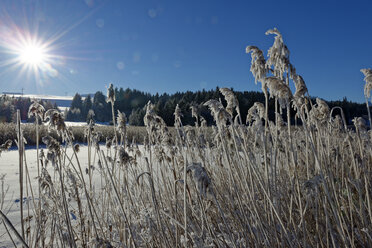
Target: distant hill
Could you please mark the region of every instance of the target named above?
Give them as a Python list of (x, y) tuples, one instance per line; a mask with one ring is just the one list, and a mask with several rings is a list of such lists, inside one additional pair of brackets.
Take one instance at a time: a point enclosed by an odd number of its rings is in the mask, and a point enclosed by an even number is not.
[[(26, 98), (35, 99), (39, 100), (48, 101), (54, 105), (55, 104), (62, 110), (63, 110), (70, 107), (72, 102), (73, 96), (65, 96), (45, 95), (27, 94), (8, 92), (2, 92), (4, 96), (5, 95), (10, 97), (21, 98)], [(88, 95), (92, 96), (95, 94), (81, 94), (83, 101)]]

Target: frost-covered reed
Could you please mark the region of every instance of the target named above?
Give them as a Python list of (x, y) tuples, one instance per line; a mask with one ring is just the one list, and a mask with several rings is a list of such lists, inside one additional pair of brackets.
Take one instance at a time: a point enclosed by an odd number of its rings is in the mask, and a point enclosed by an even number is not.
[(368, 112), (369, 122), (372, 126), (372, 120), (370, 111), (369, 100), (371, 96), (372, 84), (372, 69), (361, 69), (361, 72), (364, 74), (365, 78), (364, 77), (365, 84), (364, 89), (364, 93), (366, 100), (366, 104)]

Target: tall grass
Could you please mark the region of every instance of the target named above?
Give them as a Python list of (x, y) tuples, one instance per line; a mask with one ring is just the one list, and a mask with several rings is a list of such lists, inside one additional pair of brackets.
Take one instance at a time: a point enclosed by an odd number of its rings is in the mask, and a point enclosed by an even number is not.
[[(90, 124), (85, 131), (90, 153), (89, 162), (81, 159), (80, 150), (73, 139), (73, 134), (64, 124), (63, 117), (56, 113), (50, 115), (49, 130), (40, 129), (40, 134), (47, 149), (40, 153), (40, 199), (33, 199), (34, 209), (40, 205), (41, 211), (30, 210), (24, 218), (34, 217), (24, 237), (7, 232), (12, 239), (21, 239), (31, 247), (45, 246), (58, 247), (68, 246), (85, 247), (314, 247), (372, 247), (372, 233), (371, 178), (372, 172), (372, 136), (361, 119), (354, 119), (356, 130), (349, 130), (341, 108), (330, 109), (320, 98), (313, 106), (305, 95), (307, 88), (302, 79), (292, 70), (286, 77), (294, 79), (298, 91), (292, 96), (286, 80), (271, 74), (268, 66), (258, 80), (263, 82), (263, 90), (278, 100), (276, 123), (267, 120), (267, 107), (262, 103), (255, 103), (248, 113), (248, 125), (241, 124), (239, 107), (231, 90), (221, 89), (229, 105), (225, 107), (219, 101), (211, 100), (206, 103), (217, 123), (211, 129), (197, 123), (203, 118), (193, 109), (193, 116), (196, 120), (196, 127), (183, 127), (180, 108), (175, 109), (175, 128), (171, 131), (148, 103), (144, 121), (147, 134), (141, 147), (129, 135), (129, 129), (125, 128), (124, 115), (119, 117), (116, 139), (112, 129), (105, 145), (98, 143), (104, 136), (96, 125)], [(291, 105), (296, 111), (296, 118), (301, 119), (302, 125), (288, 127), (281, 118), (281, 111)], [(4, 217), (4, 224), (10, 223)]]
[[(22, 124), (23, 134), (27, 144), (27, 146), (36, 146), (36, 141), (39, 140), (39, 143), (41, 142), (41, 138), (47, 135), (49, 135), (58, 140), (62, 141), (61, 137), (53, 130), (49, 130), (45, 124), (39, 123), (38, 127), (39, 135), (39, 139), (37, 138), (36, 125), (29, 123), (25, 123), (27, 124)], [(17, 140), (16, 123), (0, 123), (0, 144), (2, 144), (8, 140)], [(127, 126), (127, 139), (132, 142), (133, 141), (136, 143), (142, 144), (146, 136), (146, 131), (145, 127), (137, 126)], [(74, 137), (74, 141), (78, 143), (87, 143), (87, 138), (85, 135), (86, 126), (73, 126), (69, 128), (72, 133)], [(115, 136), (113, 126), (104, 126), (96, 125), (95, 130), (101, 134), (101, 138), (98, 142), (105, 142), (107, 136), (110, 139)], [(171, 131), (174, 130), (170, 127)]]

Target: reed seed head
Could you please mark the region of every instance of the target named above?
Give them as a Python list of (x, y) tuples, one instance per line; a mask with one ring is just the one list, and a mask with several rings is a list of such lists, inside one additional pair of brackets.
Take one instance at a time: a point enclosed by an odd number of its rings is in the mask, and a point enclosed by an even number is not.
[(112, 102), (110, 103), (114, 104), (115, 100), (116, 102), (115, 91), (112, 83), (110, 83), (108, 88), (107, 89), (107, 97), (106, 101), (108, 102)]
[(372, 86), (372, 69), (361, 69), (361, 71), (364, 75), (365, 76), (364, 80), (366, 83), (364, 87), (364, 94), (366, 98), (370, 98), (371, 94)]
[(247, 46), (246, 49), (246, 53), (251, 53), (251, 58), (252, 58), (251, 62), (251, 66), (250, 70), (255, 78), (255, 84), (257, 84), (257, 81), (262, 81), (260, 82), (264, 84), (263, 80), (266, 76), (267, 73), (266, 62), (265, 58), (262, 51), (257, 47), (255, 46)]
[(233, 112), (235, 108), (236, 109), (238, 113), (239, 107), (239, 103), (237, 98), (234, 94), (233, 91), (227, 88), (220, 88), (220, 91), (223, 96), (224, 96), (227, 103), (227, 105), (226, 109), (228, 113), (232, 116), (233, 116)]
[(28, 117), (34, 117), (38, 116), (41, 120), (43, 120), (44, 112), (45, 112), (45, 108), (40, 104), (36, 101), (32, 101), (34, 102), (30, 105), (28, 112)]

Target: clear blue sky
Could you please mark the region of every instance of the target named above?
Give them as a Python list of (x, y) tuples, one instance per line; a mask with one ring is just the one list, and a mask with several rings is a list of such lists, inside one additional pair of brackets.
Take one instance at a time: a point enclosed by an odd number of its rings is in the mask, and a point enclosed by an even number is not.
[[(266, 36), (265, 31), (276, 26), (280, 30), (291, 53), (290, 60), (306, 81), (310, 94), (329, 100), (342, 99), (345, 95), (349, 100), (364, 102), (363, 90), (364, 82), (360, 68), (372, 68), (372, 1), (267, 1), (177, 0), (160, 1), (132, 0), (113, 0), (109, 1), (91, 0), (36, 0), (0, 0), (0, 81), (0, 91), (21, 91), (22, 87), (28, 93), (63, 95), (72, 95), (76, 92), (83, 93), (90, 93), (102, 90), (111, 82), (117, 87), (134, 88), (152, 93), (173, 93), (177, 91), (208, 89), (219, 87), (232, 87), (236, 90), (260, 90), (260, 86), (256, 86), (250, 71), (250, 55), (245, 54), (245, 46), (256, 45), (266, 53), (273, 42), (273, 36)], [(11, 63), (16, 55), (9, 52), (9, 48), (15, 40), (14, 29), (20, 34), (28, 33), (42, 42), (50, 42), (48, 54), (54, 55), (48, 61), (49, 69), (39, 70), (39, 76), (35, 77), (34, 71)]]

